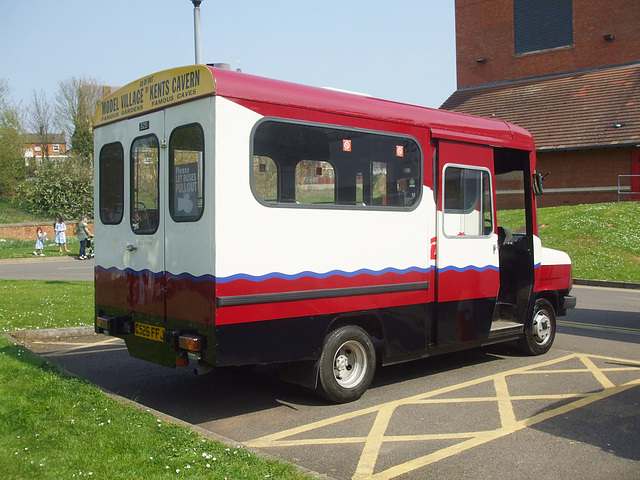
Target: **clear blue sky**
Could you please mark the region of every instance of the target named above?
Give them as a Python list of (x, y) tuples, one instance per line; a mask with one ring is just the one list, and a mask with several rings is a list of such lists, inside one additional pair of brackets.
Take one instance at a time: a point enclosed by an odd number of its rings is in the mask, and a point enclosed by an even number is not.
[[(203, 59), (205, 63), (226, 62), (248, 73), (310, 85), (338, 88), (370, 94), (376, 97), (437, 108), (455, 89), (455, 43), (454, 0), (322, 0), (203, 0), (201, 6)], [(193, 3), (189, 0), (27, 0), (0, 0), (0, 17), (4, 20), (0, 34), (0, 78), (8, 79), (14, 101), (29, 106), (33, 91), (43, 91), (52, 99), (60, 81), (70, 77), (92, 76), (103, 84), (120, 86), (159, 70), (195, 63), (193, 27)]]

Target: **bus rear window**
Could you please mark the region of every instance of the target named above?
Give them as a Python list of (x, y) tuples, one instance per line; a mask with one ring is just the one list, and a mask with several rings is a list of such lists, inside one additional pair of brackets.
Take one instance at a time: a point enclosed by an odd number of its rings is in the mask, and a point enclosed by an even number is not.
[(153, 234), (158, 230), (160, 218), (159, 213), (159, 143), (155, 134), (137, 138), (133, 143), (131, 151), (131, 227), (135, 234)]
[(177, 222), (196, 221), (201, 218), (204, 208), (203, 176), (204, 166), (204, 134), (200, 125), (195, 124), (176, 128), (171, 134), (169, 145), (169, 211), (173, 220)]
[(103, 224), (119, 224), (123, 217), (124, 187), (124, 151), (121, 143), (116, 142), (103, 146), (100, 152), (99, 161), (99, 205), (100, 219)]
[(352, 129), (348, 129), (271, 120), (265, 120), (254, 129), (252, 146), (253, 151), (252, 186), (254, 194), (259, 201), (267, 205), (291, 205), (332, 207), (337, 206), (392, 208), (409, 209), (416, 205), (420, 197), (422, 184), (421, 153), (417, 143), (409, 137)]

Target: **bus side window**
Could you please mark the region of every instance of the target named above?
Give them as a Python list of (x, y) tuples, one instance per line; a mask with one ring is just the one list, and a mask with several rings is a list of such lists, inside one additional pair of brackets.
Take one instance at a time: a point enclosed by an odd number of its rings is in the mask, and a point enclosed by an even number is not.
[(114, 225), (120, 223), (123, 217), (124, 189), (124, 151), (121, 143), (117, 142), (105, 145), (101, 149), (99, 157), (99, 205), (100, 219), (103, 224), (109, 224)]
[(265, 120), (257, 125), (252, 135), (253, 166), (251, 180), (252, 191), (257, 200), (267, 205), (285, 205), (300, 208), (307, 206), (331, 208), (384, 208), (409, 209), (418, 204), (422, 186), (421, 153), (417, 142), (409, 137), (378, 132), (276, 120)]
[(444, 234), (451, 237), (462, 236), (475, 236), (490, 235), (493, 231), (493, 222), (491, 196), (490, 177), (487, 171), (475, 169), (455, 167), (447, 167), (444, 176)]

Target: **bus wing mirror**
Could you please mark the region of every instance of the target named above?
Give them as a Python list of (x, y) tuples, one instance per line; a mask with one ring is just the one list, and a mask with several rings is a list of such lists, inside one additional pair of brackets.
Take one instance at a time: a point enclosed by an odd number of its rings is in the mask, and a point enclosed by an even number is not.
[(539, 173), (535, 173), (533, 176), (533, 186), (534, 194), (537, 195), (542, 195), (544, 191), (543, 186), (543, 182), (546, 177), (550, 172), (543, 176), (543, 175)]

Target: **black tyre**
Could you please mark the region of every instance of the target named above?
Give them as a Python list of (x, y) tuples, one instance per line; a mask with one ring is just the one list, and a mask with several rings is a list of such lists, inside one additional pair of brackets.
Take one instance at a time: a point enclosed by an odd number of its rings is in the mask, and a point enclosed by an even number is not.
[(358, 326), (346, 326), (333, 331), (326, 337), (319, 365), (318, 391), (324, 398), (337, 403), (346, 403), (360, 398), (370, 385), (374, 375), (376, 364), (376, 356), (374, 347), (368, 334)]
[(546, 353), (551, 347), (555, 338), (556, 330), (556, 319), (555, 312), (550, 302), (545, 299), (537, 299), (535, 303), (532, 315), (525, 324), (524, 329), (524, 336), (519, 343), (521, 350), (528, 355), (540, 355)]

